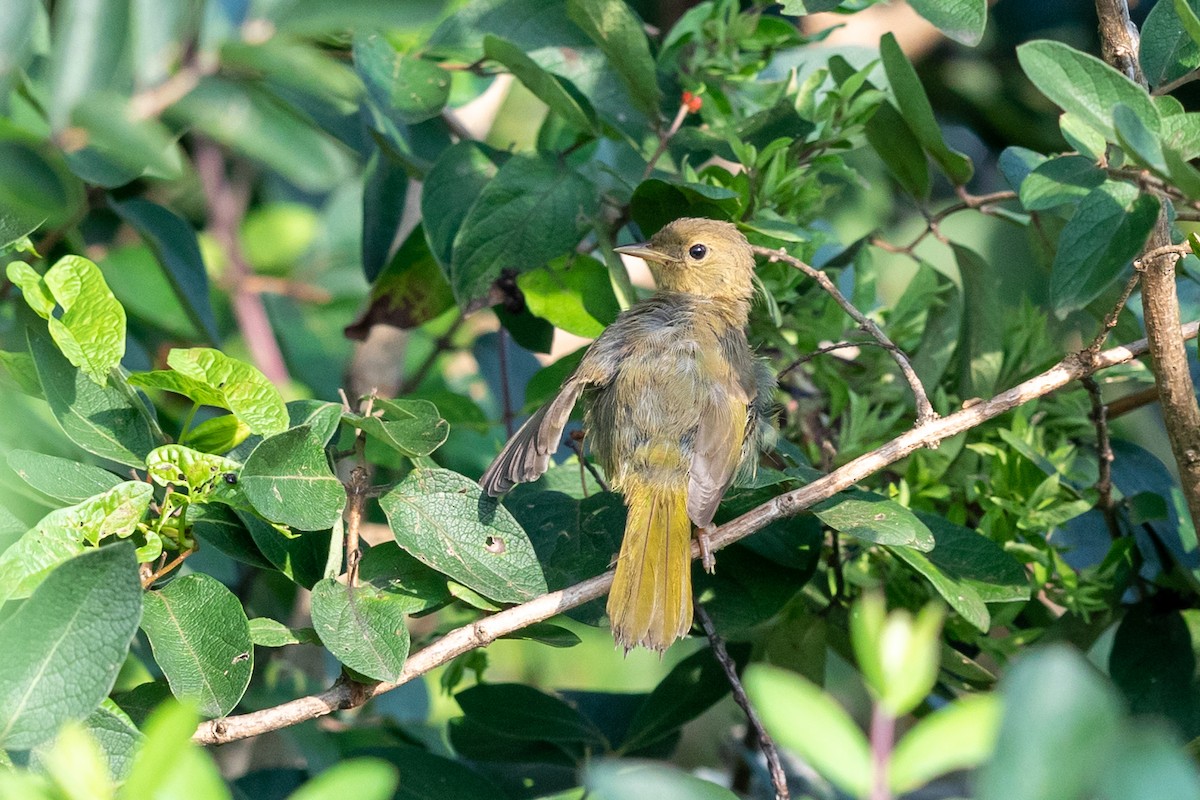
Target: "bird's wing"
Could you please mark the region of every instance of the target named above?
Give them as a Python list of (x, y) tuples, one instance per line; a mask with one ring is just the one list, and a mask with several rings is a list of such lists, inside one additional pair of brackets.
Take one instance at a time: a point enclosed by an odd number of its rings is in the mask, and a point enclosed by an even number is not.
[(693, 445), (687, 504), (689, 516), (697, 526), (704, 527), (710, 525), (723, 495), (734, 478), (734, 474), (742, 458), (744, 437), (746, 433), (749, 398), (738, 383), (715, 389), (702, 409)]
[(518, 429), (480, 479), (480, 485), (489, 495), (496, 496), (509, 491), (515, 484), (535, 480), (547, 470), (550, 457), (558, 448), (564, 428), (577, 401), (584, 391), (606, 385), (616, 374), (623, 345), (619, 320), (605, 331), (588, 349), (576, 370), (553, 399), (537, 411)]

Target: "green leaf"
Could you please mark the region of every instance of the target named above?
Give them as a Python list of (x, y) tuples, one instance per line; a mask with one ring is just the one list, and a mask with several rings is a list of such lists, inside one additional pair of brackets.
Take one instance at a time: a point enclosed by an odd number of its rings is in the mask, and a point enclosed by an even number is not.
[(174, 105), (169, 113), (218, 141), (277, 172), (284, 178), (304, 190), (318, 192), (332, 189), (345, 179), (349, 171), (349, 159), (343, 147), (293, 110), (293, 106), (283, 104), (253, 85), (212, 76), (203, 78), (197, 86)]
[(1143, 194), (1132, 184), (1108, 181), (1085, 196), (1075, 214), (1063, 229), (1051, 271), (1050, 297), (1054, 308), (1060, 315), (1083, 307), (1101, 294), (1120, 274), (1141, 249), (1157, 220), (1160, 208), (1158, 198)]
[(202, 331), (210, 343), (219, 343), (220, 337), (210, 299), (207, 273), (195, 231), (186, 221), (165, 207), (139, 198), (132, 198), (124, 201), (109, 200), (111, 208), (143, 238), (158, 262), (185, 312), (198, 331)]
[(932, 531), (936, 547), (925, 556), (931, 563), (950, 579), (972, 589), (985, 603), (1017, 602), (1030, 599), (1029, 578), (1024, 566), (1002, 547), (983, 534), (955, 524), (936, 514), (917, 511), (916, 515)]
[(96, 708), (112, 688), (142, 614), (142, 598), (132, 546), (124, 543), (84, 553), (56, 569), (23, 605), (0, 624), (0, 647), (6, 655), (0, 662), (0, 745), (7, 749), (27, 749), (51, 738), (64, 721), (84, 718)]
[(6, 124), (0, 126), (0, 216), (13, 233), (20, 230), (29, 231), (44, 226), (48, 229), (72, 224), (75, 219), (85, 211), (84, 185), (71, 173), (61, 153), (53, 144)]
[(585, 797), (591, 800), (625, 800), (629, 798), (655, 798), (659, 800), (736, 800), (737, 796), (727, 788), (667, 765), (649, 762), (607, 760), (590, 763), (585, 771), (583, 779), (586, 790)]
[(130, 70), (124, 60), (128, 34), (131, 29), (127, 0), (70, 0), (55, 10), (49, 82), (50, 94), (48, 106), (50, 123), (57, 132), (65, 127), (76, 104), (96, 91), (118, 87), (130, 78)]
[(319, 774), (289, 796), (288, 800), (364, 800), (390, 800), (395, 792), (399, 778), (395, 767), (380, 759), (372, 758), (356, 758), (339, 763)]
[(407, 457), (415, 458), (429, 455), (445, 441), (449, 432), (449, 424), (441, 416), (434, 404), (425, 400), (387, 400), (378, 398), (372, 403), (373, 414), (365, 417), (354, 413), (346, 413), (342, 416), (351, 425), (378, 439)]
[(323, 578), (331, 576), (341, 566), (342, 533), (337, 526), (328, 531), (296, 533), (269, 523), (254, 514), (238, 511), (237, 515), (259, 551), (275, 568), (299, 585), (310, 588)]
[(249, 426), (234, 414), (223, 414), (206, 420), (188, 430), (181, 438), (181, 442), (201, 452), (218, 454), (228, 452), (246, 440), (252, 432)]
[(194, 701), (202, 714), (211, 717), (225, 716), (236, 706), (248, 686), (253, 667), (253, 649), (246, 615), (236, 596), (217, 580), (203, 573), (193, 573), (173, 580), (162, 590), (146, 592), (142, 628), (148, 637), (156, 661), (166, 677), (175, 696)]
[(1193, 6), (1190, 0), (1174, 0), (1173, 6), (1182, 27), (1196, 44), (1200, 44), (1200, 9)]
[(411, 598), (383, 590), (369, 583), (363, 583), (351, 588), (335, 579), (327, 578), (317, 583), (312, 590), (312, 616), (315, 629), (327, 649), (342, 663), (359, 673), (375, 680), (396, 682), (401, 679), (411, 640), (406, 625), (406, 616), (421, 605)]
[(1200, 627), (1200, 621), (1194, 611), (1155, 609), (1144, 602), (1130, 607), (1117, 627), (1108, 661), (1108, 674), (1124, 694), (1132, 712), (1139, 715), (1156, 715), (1170, 720), (1187, 739), (1200, 735), (1200, 690), (1195, 675), (1196, 655), (1192, 637)]
[(41, 277), (23, 262), (14, 262), (8, 266), (8, 279), (21, 288), (31, 308), (48, 323), (49, 332), (61, 351), (73, 365), (79, 368), (97, 384), (103, 386), (110, 371), (120, 363), (125, 351), (125, 312), (107, 285), (98, 267), (88, 259), (77, 256), (64, 256)]
[(185, 487), (194, 502), (209, 495), (223, 483), (229, 485), (227, 476), (232, 475), (236, 479), (242, 465), (230, 459), (197, 451), (182, 445), (172, 444), (158, 447), (147, 455), (147, 471), (150, 477), (161, 486)]
[(897, 744), (891, 758), (888, 775), (892, 790), (898, 794), (911, 792), (950, 772), (973, 769), (986, 762), (991, 755), (996, 741), (1002, 709), (999, 697), (993, 694), (977, 694), (962, 697), (919, 720)]
[(421, 215), (430, 251), (443, 267), (448, 268), (452, 262), (454, 245), (462, 225), (480, 194), (496, 175), (501, 157), (498, 152), (481, 143), (466, 141), (455, 144), (443, 151), (426, 177), (421, 194)]
[(486, 35), (483, 41), (484, 54), (488, 58), (498, 62), (507, 69), (532, 93), (568, 124), (581, 131), (599, 135), (600, 129), (594, 109), (588, 99), (563, 79), (545, 70), (525, 54), (522, 49), (499, 37)]
[[(372, 286), (370, 306), (356, 322), (346, 328), (346, 336), (365, 341), (373, 324), (382, 323), (405, 329), (411, 329), (423, 325), (454, 306), (454, 296), (444, 272), (430, 249), (423, 223), (415, 228), (383, 269)], [(428, 182), (422, 196), (423, 202), (428, 191)], [(388, 246), (395, 230), (388, 233)]]
[[(969, 181), (973, 173), (973, 165), (969, 158), (947, 146), (934, 116), (931, 106), (914, 68), (902, 51), (893, 34), (889, 33), (883, 36), (880, 42), (880, 51), (883, 65), (898, 106), (900, 113), (923, 148), (943, 170), (955, 185), (962, 185)], [(972, 0), (961, 0), (962, 4), (972, 3)]]
[(980, 766), (976, 783), (979, 800), (1051, 800), (1087, 796), (1099, 785), (1105, 763), (1115, 754), (1115, 737), (1121, 717), (1115, 695), (1094, 668), (1075, 652), (1061, 645), (1034, 650), (1018, 661), (1000, 684), (1004, 710), (994, 754)]
[(1157, 800), (1167, 797), (1180, 800), (1198, 800), (1200, 796), (1200, 781), (1197, 777), (1194, 762), (1182, 745), (1174, 731), (1151, 718), (1127, 733), (1120, 743), (1120, 756), (1107, 761), (1099, 781), (1099, 796), (1107, 800)]
[[(173, 136), (166, 126), (154, 118), (139, 118), (135, 116), (126, 97), (117, 92), (103, 91), (88, 95), (75, 105), (70, 114), (70, 124), (86, 137), (88, 153), (94, 158), (112, 165), (111, 178), (107, 174), (101, 184), (111, 188), (123, 185), (131, 179), (144, 175), (172, 179), (181, 178), (183, 165)], [(72, 153), (71, 157), (78, 157), (81, 153)]]
[(321, 644), (321, 639), (313, 628), (290, 628), (275, 620), (263, 617), (249, 619), (249, 634), (254, 645), (273, 648), (301, 644)]
[(146, 412), (135, 407), (131, 392), (122, 391), (111, 384), (98, 385), (73, 367), (49, 340), (30, 331), (29, 345), (44, 395), (56, 419), (68, 438), (88, 452), (130, 466), (143, 467), (145, 454), (158, 444), (157, 435), (147, 419)]
[(986, 605), (974, 588), (947, 575), (940, 569), (925, 555), (909, 548), (892, 548), (893, 553), (926, 578), (937, 592), (964, 619), (982, 633), (987, 633), (990, 627), (990, 615)]
[(1188, 27), (1190, 21), (1196, 19), (1196, 12), (1187, 0), (1154, 3), (1142, 24), (1139, 46), (1139, 61), (1147, 81), (1154, 88), (1183, 75), (1200, 65), (1200, 48), (1189, 34)]
[(299, 529), (312, 531), (328, 529), (339, 519), (346, 502), (346, 493), (341, 483), (331, 472), (323, 445), (308, 426), (300, 426), (263, 440), (248, 457), (242, 470), (239, 485), (256, 510), (269, 520)]
[(166, 360), (173, 370), (136, 373), (130, 376), (130, 382), (137, 386), (160, 389), (183, 395), (199, 404), (230, 410), (254, 432), (267, 436), (287, 430), (289, 422), (286, 405), (275, 386), (257, 368), (210, 348), (171, 349)]
[[(377, 144), (365, 167), (362, 209), (363, 216), (362, 233), (362, 254), (363, 272), (368, 281), (376, 283), (386, 268), (395, 264), (395, 257), (389, 261), (393, 243), (400, 229), (408, 194), (410, 178), (405, 168), (386, 146)], [(423, 230), (413, 230), (405, 241), (405, 245), (415, 241), (424, 244)], [(418, 258), (411, 257), (394, 266), (399, 271), (406, 271)], [(426, 263), (433, 261), (426, 244), (423, 248)], [(372, 297), (376, 297), (377, 287), (373, 287)], [(450, 297), (447, 284), (445, 295)]]
[(337, 430), (342, 420), (343, 406), (339, 403), (311, 399), (309, 400), (295, 400), (287, 403), (289, 426), (293, 428), (306, 425), (312, 430), (313, 434), (323, 445), (328, 445)]
[(450, 74), (435, 63), (416, 56), (400, 53), (382, 36), (373, 34), (354, 38), (354, 58), (356, 66), (367, 82), (377, 84), (388, 101), (388, 109), (404, 122), (411, 125), (425, 121), (439, 115), (446, 104), (450, 89)]
[(495, 735), (524, 740), (585, 744), (602, 751), (608, 748), (607, 741), (593, 723), (565, 701), (527, 685), (512, 683), (488, 683), (477, 685), (456, 694), (455, 699), (469, 721), (488, 729)]
[(1034, 168), (1018, 187), (1022, 205), (1029, 211), (1046, 210), (1063, 204), (1077, 202), (1104, 182), (1105, 174), (1094, 162), (1085, 156), (1070, 155), (1056, 157), (1045, 161)]
[[(205, 503), (188, 505), (187, 520), (193, 534), (206, 545), (211, 544), (215, 549), (236, 560), (259, 568), (272, 569), (276, 566), (259, 549), (250, 531), (233, 510), (223, 505)], [(276, 538), (284, 538), (276, 532)]]
[(624, 84), (634, 107), (653, 122), (658, 120), (661, 99), (654, 62), (642, 23), (623, 0), (567, 0), (567, 12), (570, 18), (596, 43)]
[(1099, 59), (1059, 42), (1037, 40), (1020, 45), (1017, 49), (1018, 60), (1025, 73), (1039, 90), (1054, 103), (1112, 142), (1117, 140), (1112, 119), (1112, 109), (1119, 103), (1125, 103), (1140, 117), (1149, 129), (1156, 132), (1160, 130), (1159, 114), (1146, 91)]
[(1019, 190), (1028, 176), (1038, 167), (1048, 161), (1047, 157), (1026, 148), (1015, 146), (1009, 146), (1002, 151), (998, 160), (998, 166), (1006, 181), (1012, 190)]
[(1168, 175), (1168, 169), (1165, 162), (1162, 143), (1156, 134), (1152, 133), (1132, 109), (1123, 102), (1113, 108), (1113, 119), (1118, 141), (1134, 161), (1162, 176)]
[(973, 47), (981, 41), (986, 26), (987, 12), (987, 0), (910, 0), (910, 4), (915, 11), (951, 38), (962, 44)]
[(825, 524), (837, 531), (870, 542), (887, 545), (911, 547), (923, 552), (932, 550), (935, 542), (932, 533), (911, 511), (894, 501), (875, 494), (859, 490), (852, 490), (838, 495), (813, 507), (813, 514)]
[(10, 468), (29, 485), (50, 497), (68, 503), (77, 503), (113, 488), (123, 482), (120, 477), (104, 469), (76, 461), (26, 450), (13, 450), (8, 453), (7, 462)]
[(846, 712), (829, 696), (818, 687), (797, 675), (778, 668), (756, 664), (747, 668), (744, 678), (747, 693), (762, 719), (765, 728), (779, 744), (796, 752), (820, 774), (851, 795), (863, 797), (867, 794), (871, 772), (871, 757), (866, 738)]
[[(657, 742), (673, 733), (717, 703), (729, 692), (729, 684), (722, 668), (712, 653), (705, 647), (680, 661), (659, 683), (638, 708), (629, 724), (628, 731), (620, 746), (622, 753), (633, 753)], [(748, 660), (748, 653), (743, 646), (734, 645), (730, 647), (740, 667)]]
[(546, 592), (546, 581), (528, 537), (508, 511), (493, 499), (485, 496), (474, 481), (445, 469), (415, 469), (395, 488), (381, 498), (380, 502), (398, 543), (419, 560), (493, 600), (508, 603), (525, 601)]
[(715, 219), (734, 220), (740, 212), (740, 196), (730, 189), (699, 183), (673, 183), (652, 177), (638, 184), (632, 195), (630, 203), (630, 214), (644, 232), (656, 231), (675, 219), (684, 216), (706, 217)]
[(217, 768), (205, 750), (190, 741), (198, 722), (196, 712), (191, 705), (167, 699), (150, 714), (143, 727), (146, 739), (136, 756), (128, 778), (121, 789), (119, 800), (130, 800), (187, 798), (191, 800), (229, 800), (230, 794)]
[(544, 267), (523, 274), (516, 280), (531, 313), (570, 333), (587, 338), (596, 338), (615, 320), (620, 308), (612, 287), (607, 267), (601, 262), (586, 256), (575, 256), (556, 259)]
[(228, 40), (222, 44), (220, 52), (221, 65), (234, 73), (257, 72), (273, 84), (296, 89), (325, 103), (343, 114), (355, 113), (364, 90), (363, 84), (352, 68), (340, 62), (332, 52), (309, 43), (284, 36), (275, 36), (265, 41), (256, 41), (252, 44), (244, 41)]
[(994, 393), (1004, 360), (1002, 345), (1006, 324), (1004, 298), (996, 269), (973, 250), (951, 242), (951, 247), (961, 277), (964, 305), (963, 327), (958, 348), (960, 384), (961, 395), (968, 397), (985, 397)]
[(865, 133), (869, 143), (904, 190), (917, 199), (927, 199), (930, 191), (930, 176), (927, 158), (916, 135), (897, 109), (889, 101), (883, 101), (865, 125)]
[(333, 35), (347, 30), (398, 29), (421, 28), (440, 17), (446, 0), (434, 0), (430, 2), (392, 2), (388, 0), (343, 0), (333, 5), (321, 0), (292, 0), (264, 5), (263, 11), (274, 27), (293, 34), (312, 36)]
[(513, 155), (484, 188), (464, 220), (455, 242), (450, 267), (450, 281), (460, 304), (486, 296), (493, 282), (506, 271), (518, 273), (537, 267), (573, 249), (583, 237), (587, 219), (591, 217), (597, 204), (596, 189), (587, 180), (555, 158), (544, 156)]

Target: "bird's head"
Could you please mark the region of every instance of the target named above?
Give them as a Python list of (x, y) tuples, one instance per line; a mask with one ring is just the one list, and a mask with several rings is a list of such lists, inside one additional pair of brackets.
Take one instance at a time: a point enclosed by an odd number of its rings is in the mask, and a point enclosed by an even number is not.
[(754, 257), (746, 237), (732, 223), (700, 218), (680, 218), (663, 227), (647, 242), (615, 248), (617, 252), (642, 258), (649, 264), (660, 290), (683, 292), (707, 297), (748, 301), (753, 295)]

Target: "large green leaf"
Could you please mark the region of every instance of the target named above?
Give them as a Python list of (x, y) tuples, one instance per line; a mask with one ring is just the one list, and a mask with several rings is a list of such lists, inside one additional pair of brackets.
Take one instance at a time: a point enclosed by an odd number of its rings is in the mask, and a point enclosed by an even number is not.
[(823, 523), (840, 532), (868, 542), (895, 546), (899, 545), (926, 552), (934, 548), (934, 537), (927, 527), (909, 510), (895, 501), (878, 495), (860, 490), (853, 490), (838, 495), (815, 506), (813, 512)]
[(1018, 186), (1022, 205), (1030, 211), (1045, 210), (1068, 203), (1077, 202), (1105, 181), (1104, 172), (1089, 158), (1077, 155), (1065, 155), (1046, 160), (1036, 166)]
[(289, 795), (288, 800), (372, 800), (389, 800), (393, 797), (398, 781), (397, 769), (381, 759), (367, 758), (357, 758), (336, 764), (305, 783), (301, 788)]
[(426, 177), (421, 194), (421, 209), (424, 229), (431, 252), (443, 267), (448, 269), (452, 263), (454, 244), (463, 223), (481, 193), (497, 174), (500, 154), (481, 143), (464, 141), (447, 148), (440, 156)]
[(125, 351), (126, 316), (124, 310), (107, 285), (99, 268), (88, 259), (77, 256), (65, 256), (57, 262), (42, 276), (21, 261), (8, 264), (8, 279), (21, 288), (29, 306), (47, 322), (50, 335), (68, 360), (101, 386), (105, 384), (109, 372), (120, 363)]
[(1145, 90), (1099, 59), (1059, 42), (1036, 40), (1017, 47), (1018, 59), (1023, 70), (1038, 89), (1062, 109), (1080, 120), (1111, 142), (1116, 141), (1111, 110), (1119, 103), (1124, 103), (1140, 116), (1152, 131), (1160, 130), (1159, 113)]
[(420, 607), (420, 601), (381, 589), (369, 583), (362, 583), (352, 588), (335, 579), (327, 578), (313, 586), (312, 601), (313, 624), (325, 647), (344, 665), (369, 678), (382, 681), (399, 681), (409, 651), (410, 639), (406, 624), (406, 615)]
[(254, 367), (211, 348), (171, 349), (166, 360), (173, 370), (136, 373), (130, 376), (130, 382), (141, 387), (160, 389), (183, 395), (199, 404), (230, 410), (255, 433), (270, 435), (285, 431), (289, 424), (287, 408), (279, 392), (265, 375)]
[(236, 596), (217, 580), (203, 573), (194, 573), (173, 580), (161, 590), (146, 592), (142, 627), (150, 642), (156, 661), (166, 677), (175, 696), (194, 701), (203, 715), (214, 717), (226, 715), (235, 707), (248, 686), (253, 667), (253, 651), (246, 614)]
[(797, 675), (778, 668), (757, 664), (747, 668), (744, 680), (747, 693), (761, 716), (764, 726), (780, 745), (794, 751), (822, 775), (843, 790), (857, 797), (866, 797), (871, 771), (871, 757), (866, 738), (848, 714), (828, 695), (817, 686)]
[[(346, 328), (346, 336), (361, 340), (366, 338), (374, 324), (381, 323), (407, 329), (418, 327), (433, 319), (454, 306), (454, 297), (446, 276), (430, 248), (423, 223), (415, 228), (376, 278), (371, 291), (370, 306), (356, 322)], [(366, 261), (366, 246), (364, 243), (364, 268), (370, 266)], [(396, 231), (390, 230), (388, 246)], [(428, 182), (422, 196), (424, 202), (428, 187)]]
[(66, 720), (84, 718), (96, 708), (112, 688), (142, 614), (142, 594), (132, 547), (125, 543), (84, 553), (56, 569), (23, 605), (0, 625), (0, 650), (6, 654), (0, 661), (0, 746), (9, 749), (26, 749), (49, 739)]
[(524, 273), (518, 279), (517, 284), (531, 313), (570, 333), (587, 338), (596, 338), (615, 320), (620, 308), (611, 284), (608, 269), (603, 263), (587, 256), (572, 256), (556, 259), (543, 268)]
[(130, 70), (124, 54), (130, 29), (128, 0), (68, 0), (55, 7), (50, 72), (49, 120), (56, 131), (66, 127), (72, 110), (78, 102), (99, 90), (118, 87), (130, 78)]
[(598, 202), (595, 188), (575, 170), (570, 169), (554, 157), (513, 155), (485, 186), (466, 217), (455, 241), (450, 266), (451, 285), (461, 304), (486, 296), (493, 282), (505, 272), (519, 273), (539, 266), (573, 249), (583, 236), (587, 219), (591, 217)]
[(154, 254), (186, 313), (197, 329), (204, 332), (210, 343), (217, 344), (220, 338), (210, 300), (207, 273), (195, 231), (186, 221), (165, 207), (139, 198), (132, 198), (124, 201), (110, 201), (113, 210), (138, 231)]
[(112, 384), (98, 385), (72, 366), (48, 338), (30, 331), (28, 342), (44, 395), (56, 419), (68, 438), (88, 452), (129, 466), (143, 467), (145, 455), (159, 443), (156, 432), (147, 418), (149, 412), (133, 405), (142, 402), (129, 391), (123, 391)]
[(565, 701), (526, 685), (513, 683), (488, 683), (477, 685), (456, 694), (455, 699), (469, 721), (490, 730), (493, 735), (526, 740), (585, 744), (599, 750), (607, 749), (608, 743), (593, 723)]
[(546, 580), (528, 537), (508, 511), (483, 493), (474, 481), (446, 469), (414, 469), (406, 479), (380, 499), (393, 533), (401, 547), (426, 564), (493, 600), (501, 602), (520, 602), (546, 592)]
[(972, 47), (978, 44), (982, 38), (986, 25), (988, 0), (910, 0), (910, 4), (915, 11), (951, 38), (961, 43)]
[(903, 189), (914, 197), (923, 200), (928, 198), (930, 189), (930, 175), (927, 157), (912, 129), (901, 114), (890, 101), (884, 101), (866, 123), (865, 132), (868, 141)]
[(343, 415), (347, 422), (374, 437), (408, 457), (417, 457), (429, 455), (445, 441), (449, 432), (449, 424), (440, 414), (436, 406), (429, 401), (404, 399), (394, 400), (376, 399), (372, 405), (373, 413), (367, 416), (347, 412)]
[(657, 800), (735, 800), (738, 796), (725, 787), (674, 767), (659, 763), (636, 761), (601, 760), (590, 764), (584, 773), (585, 797), (591, 800), (625, 800), (629, 798), (653, 798)]
[(499, 37), (488, 35), (483, 40), (484, 55), (488, 58), (498, 62), (510, 71), (528, 89), (568, 124), (581, 131), (599, 134), (599, 127), (594, 110), (589, 100), (563, 79), (545, 70), (518, 47)]
[(146, 740), (136, 755), (128, 777), (121, 790), (120, 800), (162, 799), (187, 798), (191, 800), (229, 800), (230, 793), (209, 753), (190, 741), (198, 722), (195, 708), (189, 703), (179, 703), (169, 698), (150, 713), (143, 726)]
[(994, 694), (978, 694), (962, 697), (919, 720), (896, 745), (889, 767), (888, 777), (892, 788), (897, 794), (908, 793), (947, 773), (974, 768), (985, 762), (991, 755), (995, 744), (1002, 708), (998, 697)]
[(651, 120), (658, 120), (661, 99), (654, 62), (642, 23), (623, 0), (567, 0), (567, 15), (597, 44), (621, 79), (634, 106)]
[(1142, 25), (1139, 46), (1139, 61), (1147, 81), (1153, 88), (1180, 77), (1200, 65), (1200, 47), (1189, 34), (1186, 17), (1190, 15), (1194, 19), (1200, 10), (1200, 3), (1195, 0), (1169, 0), (1153, 4)]
[(944, 171), (955, 184), (961, 185), (969, 181), (973, 173), (973, 165), (968, 157), (950, 148), (945, 141), (933, 113), (932, 107), (914, 68), (902, 51), (893, 34), (889, 33), (883, 36), (880, 42), (880, 51), (883, 65), (898, 106), (900, 113), (923, 148)]
[(372, 34), (355, 38), (353, 48), (355, 65), (367, 84), (373, 88), (372, 97), (385, 100), (387, 109), (406, 124), (415, 124), (439, 115), (446, 104), (450, 89), (450, 75), (436, 63), (417, 56), (399, 53), (383, 35)]
[(1151, 195), (1143, 194), (1133, 185), (1121, 182), (1108, 181), (1085, 196), (1074, 215), (1062, 231), (1051, 270), (1050, 296), (1054, 308), (1061, 314), (1084, 307), (1112, 284), (1141, 249), (1157, 220), (1160, 208), (1159, 200)]
[(7, 464), (23, 481), (44, 494), (67, 503), (77, 503), (113, 488), (123, 481), (120, 477), (106, 470), (81, 462), (26, 450), (11, 450), (7, 456)]
[(323, 444), (308, 426), (300, 426), (263, 440), (248, 457), (242, 470), (239, 485), (256, 510), (269, 520), (302, 530), (315, 531), (329, 528), (339, 519), (346, 502), (346, 492), (340, 481), (331, 472)]

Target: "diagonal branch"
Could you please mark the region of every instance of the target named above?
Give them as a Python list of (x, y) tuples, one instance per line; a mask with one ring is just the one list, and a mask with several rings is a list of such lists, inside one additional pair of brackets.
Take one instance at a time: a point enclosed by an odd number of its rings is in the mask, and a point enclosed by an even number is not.
[[(1102, 369), (1129, 361), (1147, 352), (1147, 341), (1113, 348), (1089, 357), (1070, 355), (1050, 369), (988, 400), (912, 429), (879, 448), (798, 489), (776, 497), (712, 531), (709, 540), (711, 548), (722, 548), (759, 530), (776, 519), (793, 516), (855, 484), (921, 448), (936, 446), (940, 441), (975, 428), (982, 423)], [(368, 698), (390, 691), (473, 649), (487, 645), (498, 638), (604, 595), (612, 584), (613, 572), (609, 571), (569, 587), (504, 610), (454, 630), (409, 657), (398, 681), (365, 686), (340, 682), (324, 692), (251, 713), (203, 722), (193, 736), (193, 741), (205, 744), (222, 744), (259, 735), (365, 703)], [(1178, 331), (1183, 339), (1196, 338), (1200, 323), (1192, 322)], [(699, 548), (693, 541), (692, 558), (699, 557)]]
[(781, 261), (799, 270), (818, 283), (825, 292), (829, 294), (846, 313), (857, 322), (861, 330), (870, 335), (878, 344), (889, 352), (898, 365), (914, 396), (917, 413), (916, 423), (918, 428), (938, 419), (938, 414), (934, 411), (924, 388), (908, 358), (883, 332), (880, 328), (853, 305), (836, 287), (826, 273), (787, 253), (783, 248), (773, 249), (760, 246), (752, 246), (753, 252), (767, 257), (770, 261)]

